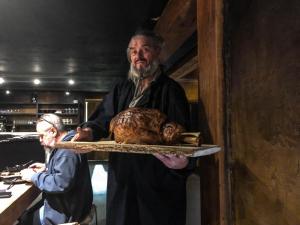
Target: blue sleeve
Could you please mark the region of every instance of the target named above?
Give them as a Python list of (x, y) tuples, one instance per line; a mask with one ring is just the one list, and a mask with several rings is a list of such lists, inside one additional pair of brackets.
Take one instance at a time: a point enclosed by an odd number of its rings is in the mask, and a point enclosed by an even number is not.
[(74, 182), (76, 171), (77, 166), (79, 162), (77, 157), (76, 154), (70, 154), (66, 155), (62, 155), (56, 158), (54, 163), (54, 167), (52, 169), (52, 173), (48, 172), (48, 171), (35, 174), (31, 179), (34, 184), (42, 191), (44, 192), (57, 193), (63, 193), (69, 190), (72, 186)]

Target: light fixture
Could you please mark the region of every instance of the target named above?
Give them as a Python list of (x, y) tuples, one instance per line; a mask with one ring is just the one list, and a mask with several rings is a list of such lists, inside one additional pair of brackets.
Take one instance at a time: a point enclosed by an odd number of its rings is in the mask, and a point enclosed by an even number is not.
[(76, 69), (77, 66), (76, 65), (75, 59), (71, 57), (67, 59), (67, 61), (66, 68), (68, 73), (74, 73)]
[(5, 94), (6, 92), (6, 95), (9, 95), (11, 92), (8, 90), (6, 90)]
[(74, 73), (75, 70), (73, 69), (75, 68), (69, 67), (68, 69), (68, 73)]
[(70, 93), (71, 92), (67, 91), (66, 90), (65, 95), (69, 96), (67, 95), (70, 95)]
[(35, 64), (34, 66), (33, 64), (33, 71), (39, 73), (37, 72), (41, 72), (41, 66), (39, 64)]
[(68, 81), (69, 85), (74, 85), (75, 83), (76, 82), (72, 79), (69, 79)]
[(0, 84), (3, 84), (5, 82), (4, 78), (0, 77)]
[(38, 85), (42, 82), (38, 79), (34, 79), (33, 82), (35, 85)]

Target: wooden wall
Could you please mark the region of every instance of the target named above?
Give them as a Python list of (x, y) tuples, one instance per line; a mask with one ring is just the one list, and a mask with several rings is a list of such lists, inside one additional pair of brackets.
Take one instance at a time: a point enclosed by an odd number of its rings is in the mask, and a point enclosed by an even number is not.
[(300, 60), (300, 0), (272, 0), (264, 1), (260, 0), (242, 1), (235, 0), (230, 2), (230, 12), (231, 18), (228, 17), (230, 29), (230, 57), (226, 75), (230, 80), (230, 98), (226, 100), (231, 102), (230, 112), (231, 128), (230, 142), (233, 174), (232, 179), (232, 189), (233, 211), (231, 224), (240, 225), (300, 225), (300, 137), (299, 122), (300, 108), (299, 99), (300, 81), (299, 76)]
[[(195, 0), (170, 0), (166, 6), (162, 14), (155, 27), (155, 31), (163, 37), (165, 41), (165, 45), (162, 52), (161, 59), (162, 63), (166, 63), (171, 56), (176, 53), (188, 38), (196, 31), (197, 17), (196, 5), (197, 1)], [(169, 75), (171, 77), (178, 82), (179, 82), (184, 89), (187, 97), (190, 102), (194, 102), (198, 101), (198, 75), (196, 71), (198, 67), (198, 62), (196, 53), (188, 55), (180, 64), (177, 68), (172, 70)]]
[(224, 105), (223, 101), (224, 91), (224, 86), (223, 59), (222, 55), (223, 45), (223, 0), (211, 0), (209, 1), (197, 0), (197, 22), (198, 44), (199, 86), (199, 98), (204, 110), (201, 123), (206, 124), (208, 129), (205, 131), (209, 133), (206, 138), (210, 138), (209, 142), (216, 144), (222, 147), (222, 151), (208, 158), (201, 158), (200, 165), (202, 173), (201, 176), (203, 182), (203, 177), (207, 177), (203, 186), (202, 184), (202, 198), (204, 202), (203, 207), (207, 208), (206, 216), (202, 219), (202, 225), (224, 225), (227, 221), (226, 195), (224, 158), (226, 151), (224, 147)]
[[(184, 59), (184, 62), (169, 75), (176, 80), (184, 87), (189, 101), (198, 103), (200, 123), (197, 130), (202, 132), (205, 143), (212, 143), (217, 144), (223, 147), (223, 78), (222, 55), (222, 42), (223, 38), (222, 33), (223, 28), (222, 25), (222, 0), (205, 1), (199, 0), (170, 0), (156, 26), (155, 30), (165, 38), (166, 44), (165, 52), (163, 56), (163, 60), (167, 60), (172, 54), (176, 54), (183, 44), (193, 33), (197, 33), (196, 48), (196, 54)], [(199, 163), (201, 182), (201, 225), (217, 225), (226, 223), (224, 175), (224, 151), (215, 155), (200, 158)]]

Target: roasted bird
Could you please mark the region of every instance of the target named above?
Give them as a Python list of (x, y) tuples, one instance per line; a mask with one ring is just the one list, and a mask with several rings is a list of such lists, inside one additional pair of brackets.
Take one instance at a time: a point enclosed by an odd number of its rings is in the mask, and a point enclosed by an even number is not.
[(173, 144), (178, 143), (182, 132), (184, 132), (184, 129), (181, 125), (174, 122), (167, 122), (167, 116), (158, 110), (157, 109), (137, 108), (130, 108), (124, 111), (123, 111), (118, 114), (111, 120), (110, 125), (110, 133), (113, 134), (114, 138), (117, 143), (138, 144)]

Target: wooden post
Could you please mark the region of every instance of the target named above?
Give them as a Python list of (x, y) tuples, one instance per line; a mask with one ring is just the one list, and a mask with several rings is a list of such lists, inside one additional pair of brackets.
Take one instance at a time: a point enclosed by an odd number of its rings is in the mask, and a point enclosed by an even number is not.
[[(203, 104), (206, 120), (213, 143), (223, 147), (224, 149), (224, 142), (223, 123), (224, 119), (223, 104), (223, 61), (222, 57), (223, 39), (223, 0), (197, 0), (197, 23), (198, 45), (199, 86), (199, 96), (200, 100)], [(203, 196), (206, 199), (202, 199), (205, 204), (202, 208), (202, 225), (208, 225), (227, 224), (226, 219), (224, 166), (224, 150), (215, 156), (211, 156), (208, 160), (201, 159), (200, 166), (203, 170), (208, 169), (215, 171), (201, 176), (202, 189), (202, 193), (210, 193)]]

